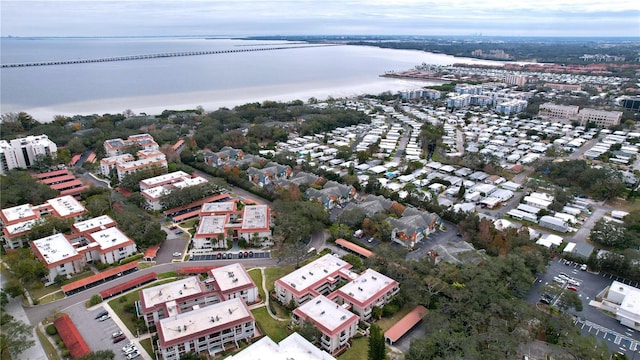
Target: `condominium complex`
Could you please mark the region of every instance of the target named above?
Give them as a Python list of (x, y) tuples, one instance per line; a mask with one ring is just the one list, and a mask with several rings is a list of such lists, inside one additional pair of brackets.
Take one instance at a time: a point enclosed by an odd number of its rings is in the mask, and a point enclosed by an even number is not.
[(47, 284), (52, 283), (58, 275), (68, 276), (83, 271), (87, 263), (97, 261), (106, 264), (113, 264), (134, 254), (137, 250), (136, 244), (118, 228), (116, 222), (107, 215), (77, 222), (72, 227), (72, 233), (68, 235), (59, 233), (29, 242), (29, 244), (35, 255), (45, 264), (49, 271), (47, 277)]
[(113, 139), (105, 140), (103, 144), (107, 157), (111, 157), (124, 154), (124, 151), (128, 148), (133, 147), (138, 148), (144, 150), (157, 150), (160, 148), (151, 135), (147, 134), (138, 134), (136, 135), (131, 135), (125, 140), (119, 138)]
[(259, 296), (256, 286), (242, 264), (235, 263), (226, 266), (210, 269), (208, 279), (202, 280), (195, 276), (141, 290), (139, 303), (137, 303), (138, 315), (144, 318), (147, 327), (156, 326), (159, 320), (181, 313), (190, 311), (195, 307), (202, 307), (232, 299), (240, 299), (249, 304), (259, 301)]
[(286, 305), (292, 302), (297, 306), (302, 304), (319, 295), (327, 295), (336, 289), (341, 280), (350, 281), (358, 276), (349, 270), (352, 266), (347, 262), (331, 254), (328, 254), (306, 265), (275, 281), (275, 291), (278, 301)]
[(367, 321), (371, 318), (371, 312), (374, 307), (382, 307), (388, 303), (399, 291), (399, 286), (398, 282), (372, 269), (366, 269), (362, 274), (334, 292), (328, 297), (340, 304), (348, 304), (352, 312), (358, 314), (362, 320)]
[(49, 215), (61, 219), (74, 219), (78, 222), (87, 211), (74, 197), (67, 195), (51, 199), (43, 204), (36, 206), (29, 204), (25, 204), (0, 210), (0, 225), (2, 228), (2, 238), (5, 248), (12, 249), (18, 248), (24, 246), (23, 237), (36, 225), (40, 222), (46, 221), (45, 216)]
[(115, 169), (118, 180), (122, 180), (126, 176), (140, 170), (149, 169), (154, 167), (163, 169), (165, 172), (168, 165), (165, 154), (157, 150), (139, 150), (136, 155), (139, 156), (137, 160), (130, 154), (115, 155), (115, 156), (105, 158), (100, 161), (101, 174), (106, 177), (110, 176), (112, 171)]
[(239, 348), (239, 341), (252, 339), (255, 335), (255, 320), (247, 306), (239, 297), (203, 307), (194, 306), (192, 311), (180, 313), (161, 319), (157, 325), (158, 335), (157, 345), (163, 360), (179, 359), (183, 355), (191, 352), (198, 353), (206, 353), (212, 357), (221, 352), (231, 345)]
[(227, 357), (226, 360), (254, 360), (258, 359), (271, 360), (289, 360), (293, 359), (316, 360), (337, 360), (325, 351), (319, 349), (299, 334), (294, 332), (286, 338), (281, 341), (277, 344), (267, 336), (250, 345), (239, 353)]
[(29, 136), (12, 140), (8, 142), (5, 140), (0, 140), (0, 175), (6, 174), (10, 170), (16, 168), (30, 168), (36, 161), (39, 156), (55, 158), (57, 154), (57, 147), (55, 143), (50, 140), (46, 135), (40, 135), (38, 136)]
[(306, 320), (314, 324), (320, 333), (319, 342), (320, 348), (331, 354), (335, 354), (349, 346), (349, 341), (356, 333), (358, 327), (359, 317), (355, 314), (346, 309), (346, 306), (341, 306), (322, 295), (319, 295), (292, 311), (292, 322), (298, 326), (302, 326)]
[(145, 199), (146, 202), (145, 207), (149, 210), (162, 210), (161, 200), (175, 189), (181, 189), (193, 186), (200, 185), (209, 182), (205, 179), (196, 175), (192, 176), (182, 171), (178, 171), (176, 172), (170, 173), (150, 178), (140, 181), (141, 194)]
[(226, 239), (229, 237), (236, 238), (242, 238), (248, 241), (255, 239), (265, 240), (271, 238), (271, 215), (270, 208), (266, 205), (245, 205), (241, 210), (237, 210), (236, 200), (213, 202), (203, 204), (200, 211), (200, 222), (196, 231), (193, 237), (193, 244), (195, 249), (227, 248)]
[(523, 75), (511, 74), (507, 74), (505, 77), (505, 83), (511, 85), (523, 86), (525, 85), (527, 81), (527, 77)]

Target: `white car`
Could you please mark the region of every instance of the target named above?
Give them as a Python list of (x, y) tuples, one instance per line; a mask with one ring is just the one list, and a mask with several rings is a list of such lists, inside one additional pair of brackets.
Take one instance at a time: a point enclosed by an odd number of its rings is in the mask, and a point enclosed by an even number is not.
[(181, 257), (182, 255), (182, 253), (180, 252), (174, 252), (173, 255), (173, 257)]
[(580, 268), (580, 270), (585, 271), (587, 270), (587, 264), (582, 264)]
[(140, 353), (137, 351), (127, 355), (127, 359), (132, 359), (136, 358), (140, 356)]
[(101, 322), (105, 321), (109, 319), (110, 319), (110, 315), (106, 314), (108, 315), (104, 315), (98, 319)]
[(117, 331), (112, 334), (112, 338), (116, 338), (124, 334), (123, 333), (121, 330), (119, 330)]
[(126, 353), (126, 352), (131, 350), (131, 349), (135, 348), (135, 345), (132, 343), (130, 343), (126, 345), (122, 348), (122, 351)]

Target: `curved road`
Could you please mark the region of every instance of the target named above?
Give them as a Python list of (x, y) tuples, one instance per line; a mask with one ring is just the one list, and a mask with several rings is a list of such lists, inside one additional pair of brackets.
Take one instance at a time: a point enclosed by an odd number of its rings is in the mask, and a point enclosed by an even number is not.
[[(146, 274), (153, 272), (160, 273), (164, 272), (177, 271), (179, 268), (189, 266), (222, 266), (238, 262), (238, 258), (233, 260), (195, 261), (162, 264), (140, 270), (123, 276), (114, 280), (106, 282), (87, 290), (68, 296), (63, 299), (45, 304), (31, 307), (23, 306), (31, 325), (36, 325), (47, 317), (57, 311), (61, 311), (78, 303), (85, 302), (93, 295), (99, 292)], [(274, 266), (278, 264), (278, 259), (270, 259), (249, 259), (240, 261), (247, 267), (259, 267)]]

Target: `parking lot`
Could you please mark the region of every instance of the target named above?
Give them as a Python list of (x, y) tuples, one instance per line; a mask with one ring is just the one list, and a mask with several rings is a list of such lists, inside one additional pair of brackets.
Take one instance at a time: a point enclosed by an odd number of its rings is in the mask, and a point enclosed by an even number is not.
[[(581, 284), (577, 287), (577, 293), (583, 304), (583, 309), (580, 313), (571, 308), (568, 312), (576, 318), (575, 323), (585, 335), (592, 335), (604, 340), (610, 351), (626, 353), (629, 358), (633, 358), (635, 352), (640, 349), (640, 333), (620, 324), (615, 318), (607, 315), (595, 307), (589, 305), (589, 302), (595, 299), (596, 295), (608, 286), (615, 280), (638, 287), (638, 283), (628, 281), (609, 274), (600, 274), (579, 270), (582, 264), (565, 261), (561, 259), (552, 259), (548, 265), (546, 273), (540, 275), (528, 296), (527, 301), (531, 303), (538, 303), (543, 293), (544, 286), (555, 282), (554, 278), (563, 273)], [(564, 287), (570, 285), (565, 282)], [(556, 302), (557, 297), (551, 301)]]
[[(245, 256), (245, 251), (241, 252), (220, 252), (211, 254), (203, 255), (189, 255), (189, 261), (229, 260), (241, 260), (262, 259), (270, 257), (270, 252), (262, 251), (246, 251), (247, 255)], [(242, 253), (242, 255), (239, 254)]]
[[(112, 334), (120, 330), (126, 333), (125, 329), (120, 329), (112, 318), (102, 321), (95, 319), (96, 315), (105, 310), (102, 306), (89, 312), (82, 302), (71, 307), (66, 310), (80, 333), (92, 351), (105, 350), (112, 350), (116, 355), (115, 359), (126, 359), (122, 351), (122, 347), (129, 343), (131, 339), (127, 338), (115, 344), (113, 342)], [(144, 351), (142, 348), (138, 350)]]

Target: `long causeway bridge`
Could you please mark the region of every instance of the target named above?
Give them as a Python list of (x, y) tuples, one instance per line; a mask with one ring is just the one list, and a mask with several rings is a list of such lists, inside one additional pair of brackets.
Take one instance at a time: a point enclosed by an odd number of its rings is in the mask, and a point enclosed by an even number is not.
[(72, 64), (99, 63), (104, 62), (126, 61), (174, 57), (209, 55), (235, 53), (263, 51), (279, 50), (314, 47), (336, 46), (336, 44), (310, 44), (306, 45), (283, 46), (271, 47), (249, 48), (224, 50), (198, 51), (177, 52), (134, 55), (111, 57), (88, 59), (62, 60), (35, 62), (19, 63), (1, 64), (0, 68), (32, 67), (37, 66), (67, 65)]

